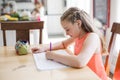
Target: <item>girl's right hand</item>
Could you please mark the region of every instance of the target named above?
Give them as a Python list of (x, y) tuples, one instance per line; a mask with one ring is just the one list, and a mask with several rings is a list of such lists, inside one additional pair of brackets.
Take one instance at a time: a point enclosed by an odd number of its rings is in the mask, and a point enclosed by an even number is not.
[(35, 47), (31, 49), (32, 51), (32, 53), (37, 53), (46, 51), (42, 48)]

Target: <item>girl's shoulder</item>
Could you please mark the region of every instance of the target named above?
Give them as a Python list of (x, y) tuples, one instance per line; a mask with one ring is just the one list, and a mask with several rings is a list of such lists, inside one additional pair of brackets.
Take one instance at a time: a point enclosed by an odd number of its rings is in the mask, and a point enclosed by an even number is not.
[(89, 32), (87, 37), (99, 38), (98, 34), (93, 32), (90, 33)]
[(85, 41), (93, 42), (97, 42), (100, 41), (100, 38), (97, 33), (92, 32), (88, 34)]

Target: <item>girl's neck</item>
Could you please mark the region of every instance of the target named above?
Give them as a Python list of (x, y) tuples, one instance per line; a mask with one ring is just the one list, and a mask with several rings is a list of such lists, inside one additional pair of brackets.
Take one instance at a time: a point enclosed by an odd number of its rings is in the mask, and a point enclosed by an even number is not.
[(86, 33), (88, 32), (82, 31), (79, 37), (80, 40), (83, 36), (84, 38), (84, 35), (88, 34)]

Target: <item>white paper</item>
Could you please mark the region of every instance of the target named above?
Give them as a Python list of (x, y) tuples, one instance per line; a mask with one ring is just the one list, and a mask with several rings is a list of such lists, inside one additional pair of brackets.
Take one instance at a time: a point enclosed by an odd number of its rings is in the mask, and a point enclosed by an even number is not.
[[(37, 69), (40, 70), (47, 70), (54, 69), (67, 68), (68, 66), (62, 64), (57, 62), (46, 59), (45, 52), (43, 52), (41, 53), (33, 54), (33, 55)], [(67, 52), (64, 50), (58, 50), (54, 52), (57, 52), (55, 53), (67, 55)]]

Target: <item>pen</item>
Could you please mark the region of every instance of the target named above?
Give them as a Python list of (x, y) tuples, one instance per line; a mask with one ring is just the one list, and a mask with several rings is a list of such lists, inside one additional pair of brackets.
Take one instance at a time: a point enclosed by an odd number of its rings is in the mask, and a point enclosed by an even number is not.
[(50, 52), (52, 49), (52, 43), (50, 41)]

